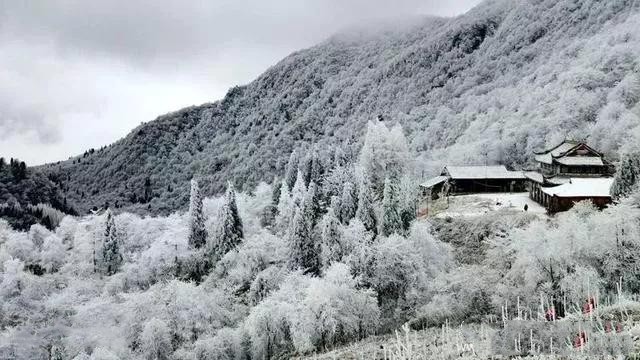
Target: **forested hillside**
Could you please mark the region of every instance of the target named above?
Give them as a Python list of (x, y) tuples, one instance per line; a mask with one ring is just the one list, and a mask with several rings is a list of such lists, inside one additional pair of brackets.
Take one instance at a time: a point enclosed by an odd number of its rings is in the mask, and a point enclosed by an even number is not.
[(26, 163), (17, 159), (11, 159), (7, 162), (4, 158), (0, 158), (0, 217), (6, 218), (14, 228), (24, 230), (36, 223), (40, 223), (52, 229), (65, 214), (76, 215), (76, 212), (64, 196), (60, 188), (60, 181), (52, 175), (47, 176), (40, 171), (28, 168)]
[(494, 0), (485, 2), (464, 15), (452, 19), (426, 18), (400, 26), (374, 25), (341, 33), (314, 47), (291, 54), (248, 85), (232, 88), (223, 100), (167, 114), (141, 126), (113, 145), (42, 169), (62, 180), (68, 197), (82, 212), (109, 204), (139, 212), (168, 213), (187, 205), (189, 180), (198, 177), (206, 194), (219, 193), (228, 179), (242, 190), (251, 190), (261, 179), (270, 182), (275, 174), (282, 171), (290, 150), (315, 144), (339, 146), (349, 155), (357, 149), (366, 121), (378, 118), (403, 125), (417, 161), (416, 172), (428, 176), (445, 163), (503, 163), (516, 167), (527, 167), (531, 151), (565, 137), (584, 138), (615, 160), (620, 149), (636, 137), (629, 135), (638, 132), (640, 87), (638, 75), (640, 52), (640, 18), (635, 0)]

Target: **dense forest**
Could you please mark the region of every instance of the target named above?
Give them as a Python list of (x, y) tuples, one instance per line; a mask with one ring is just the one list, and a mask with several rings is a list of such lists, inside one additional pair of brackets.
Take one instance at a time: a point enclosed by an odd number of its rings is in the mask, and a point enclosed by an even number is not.
[(465, 354), (472, 358), (495, 356), (559, 355), (565, 358), (603, 357), (638, 354), (634, 340), (640, 332), (638, 324), (640, 279), (637, 269), (640, 264), (640, 156), (636, 153), (615, 176), (621, 190), (616, 204), (602, 211), (585, 202), (555, 217), (521, 211), (504, 211), (472, 218), (416, 219), (415, 205), (419, 198), (412, 167), (416, 165), (401, 127), (369, 122), (360, 152), (351, 158), (341, 150), (316, 147), (291, 153), (284, 170), (272, 184), (260, 183), (251, 194), (237, 192), (230, 182), (221, 198), (205, 198), (201, 189), (206, 180), (191, 179), (188, 210), (163, 217), (143, 217), (127, 212), (115, 214), (111, 209), (85, 217), (65, 216), (53, 231), (35, 223), (28, 231), (17, 231), (0, 219), (0, 359), (162, 359), (191, 360), (283, 359), (323, 352), (379, 334), (386, 334), (402, 326), (407, 331), (437, 329), (444, 337), (452, 325), (467, 344), (486, 344), (485, 348), (446, 348), (437, 336), (413, 356), (396, 359), (432, 358), (443, 353), (450, 359)]
[(12, 226), (17, 229), (27, 230), (32, 224), (39, 223), (51, 229), (55, 227), (65, 214), (78, 215), (73, 207), (68, 203), (63, 191), (64, 185), (54, 175), (45, 173), (36, 169), (28, 168), (26, 163), (17, 159), (11, 159), (7, 162), (4, 158), (0, 158), (0, 217), (7, 219)]
[(250, 192), (260, 181), (271, 182), (285, 167), (290, 151), (315, 145), (340, 147), (347, 155), (357, 153), (367, 120), (377, 119), (402, 125), (407, 134), (409, 148), (418, 161), (415, 172), (426, 177), (438, 171), (442, 164), (503, 163), (516, 168), (529, 166), (531, 151), (557, 142), (564, 137), (585, 138), (615, 161), (625, 145), (637, 143), (640, 89), (637, 67), (640, 50), (638, 4), (631, 0), (555, 0), (530, 1), (488, 0), (460, 17), (415, 19), (402, 25), (379, 25), (349, 30), (311, 48), (291, 54), (248, 85), (232, 88), (222, 101), (183, 109), (137, 127), (125, 138), (105, 148), (90, 151), (66, 161), (38, 168), (60, 180), (68, 200), (82, 213), (109, 205), (139, 213), (164, 214), (187, 207), (191, 177), (206, 179), (201, 188), (207, 196), (222, 192), (229, 180), (239, 189)]

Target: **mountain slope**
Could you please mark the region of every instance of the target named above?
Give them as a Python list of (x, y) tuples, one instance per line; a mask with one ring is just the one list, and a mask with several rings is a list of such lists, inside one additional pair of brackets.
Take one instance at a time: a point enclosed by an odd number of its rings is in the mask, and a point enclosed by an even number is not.
[(252, 188), (259, 180), (269, 181), (281, 171), (291, 149), (312, 144), (337, 145), (354, 154), (367, 120), (377, 117), (402, 123), (418, 160), (418, 171), (428, 175), (444, 163), (502, 162), (512, 166), (527, 166), (531, 151), (566, 136), (586, 138), (613, 157), (640, 123), (640, 82), (638, 78), (640, 47), (640, 17), (634, 0), (522, 0), (488, 0), (466, 14), (453, 19), (425, 18), (406, 25), (357, 29), (335, 36), (317, 46), (289, 55), (250, 84), (231, 89), (222, 101), (173, 112), (143, 125), (113, 145), (72, 160), (44, 166), (43, 170), (63, 179), (68, 196), (81, 211), (108, 203), (143, 212), (166, 213), (185, 206), (188, 196), (188, 180), (194, 176), (201, 178), (205, 193), (218, 193), (228, 179), (240, 187)]

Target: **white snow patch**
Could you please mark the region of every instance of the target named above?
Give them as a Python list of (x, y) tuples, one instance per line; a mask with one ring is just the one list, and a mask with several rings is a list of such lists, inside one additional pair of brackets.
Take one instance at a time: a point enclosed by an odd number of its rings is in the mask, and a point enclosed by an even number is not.
[(529, 192), (524, 192), (520, 193), (486, 193), (467, 195), (450, 196), (448, 208), (446, 198), (438, 200), (433, 206), (432, 215), (436, 217), (450, 217), (473, 216), (479, 216), (498, 211), (517, 212), (524, 213), (524, 205), (528, 205), (527, 213), (546, 215), (546, 209), (536, 202), (529, 198)]

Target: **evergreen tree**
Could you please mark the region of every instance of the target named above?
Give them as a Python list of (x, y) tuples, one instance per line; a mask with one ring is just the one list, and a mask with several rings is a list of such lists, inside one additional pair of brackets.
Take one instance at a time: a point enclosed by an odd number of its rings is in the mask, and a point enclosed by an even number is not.
[(302, 207), (297, 210), (288, 233), (288, 237), (290, 249), (289, 267), (292, 269), (302, 269), (307, 273), (315, 275), (320, 275), (320, 249), (314, 229), (319, 213), (318, 203), (315, 201), (316, 193), (316, 188), (315, 183), (311, 182), (309, 187), (309, 191), (305, 194)]
[(402, 221), (400, 215), (400, 208), (397, 179), (393, 178), (386, 178), (384, 183), (383, 200), (383, 210), (381, 228), (381, 232), (383, 236), (388, 236), (395, 233), (399, 233), (402, 229)]
[(330, 207), (324, 216), (321, 223), (322, 253), (322, 260), (323, 268), (326, 269), (333, 263), (341, 260), (341, 241), (340, 237), (341, 237), (339, 225), (339, 221), (334, 212)]
[(356, 199), (355, 188), (351, 182), (346, 182), (343, 186), (342, 194), (340, 200), (340, 210), (339, 217), (340, 221), (344, 224), (348, 224), (351, 219), (355, 217), (357, 208), (357, 203)]
[(119, 269), (122, 262), (122, 257), (119, 246), (119, 240), (117, 234), (117, 230), (115, 222), (115, 218), (110, 210), (107, 210), (106, 217), (106, 222), (103, 243), (102, 249), (103, 263), (103, 269), (105, 274), (109, 276), (115, 274)]
[(400, 215), (403, 229), (405, 233), (409, 231), (411, 225), (416, 218), (418, 198), (419, 197), (417, 189), (419, 189), (419, 185), (409, 176), (403, 176), (399, 189), (400, 203)]
[(296, 181), (300, 163), (299, 155), (297, 150), (294, 150), (291, 154), (288, 162), (285, 168), (284, 182), (290, 191), (292, 190)]
[(374, 205), (374, 197), (373, 190), (366, 174), (364, 174), (361, 181), (358, 201), (358, 205), (356, 213), (356, 217), (362, 222), (366, 229), (374, 234), (374, 237), (377, 233), (377, 220)]
[(207, 234), (205, 226), (205, 220), (203, 210), (203, 199), (197, 180), (193, 179), (191, 183), (190, 203), (189, 210), (189, 246), (193, 248), (200, 248), (207, 243)]
[(637, 184), (640, 179), (640, 153), (625, 153), (623, 156), (619, 166), (618, 167), (611, 190), (612, 197), (620, 198), (629, 195), (632, 191), (636, 189)]
[(312, 229), (316, 226), (321, 216), (321, 209), (319, 201), (319, 193), (315, 182), (311, 182), (304, 197), (302, 205), (302, 209), (304, 212), (305, 217), (309, 222)]
[(308, 187), (311, 182), (315, 182), (317, 185), (321, 182), (324, 171), (324, 168), (320, 159), (317, 148), (318, 147), (314, 146), (304, 159), (302, 168), (301, 169), (305, 186)]
[(244, 236), (242, 220), (239, 215), (236, 200), (235, 190), (232, 184), (229, 182), (225, 196), (225, 200), (220, 209), (218, 219), (215, 230), (213, 248), (214, 253), (213, 258), (214, 262), (222, 257), (228, 252), (234, 249), (242, 240)]
[(283, 186), (283, 182), (279, 180), (276, 176), (272, 184), (272, 192), (271, 197), (272, 205), (277, 206), (279, 202), (280, 196)]
[(283, 184), (282, 188), (281, 186), (280, 196), (277, 209), (276, 226), (278, 230), (284, 233), (289, 229), (292, 220), (295, 214), (296, 209), (286, 184)]
[(306, 186), (304, 183), (304, 178), (302, 172), (298, 170), (296, 180), (290, 195), (293, 203), (295, 207), (300, 207), (303, 199), (306, 192)]

